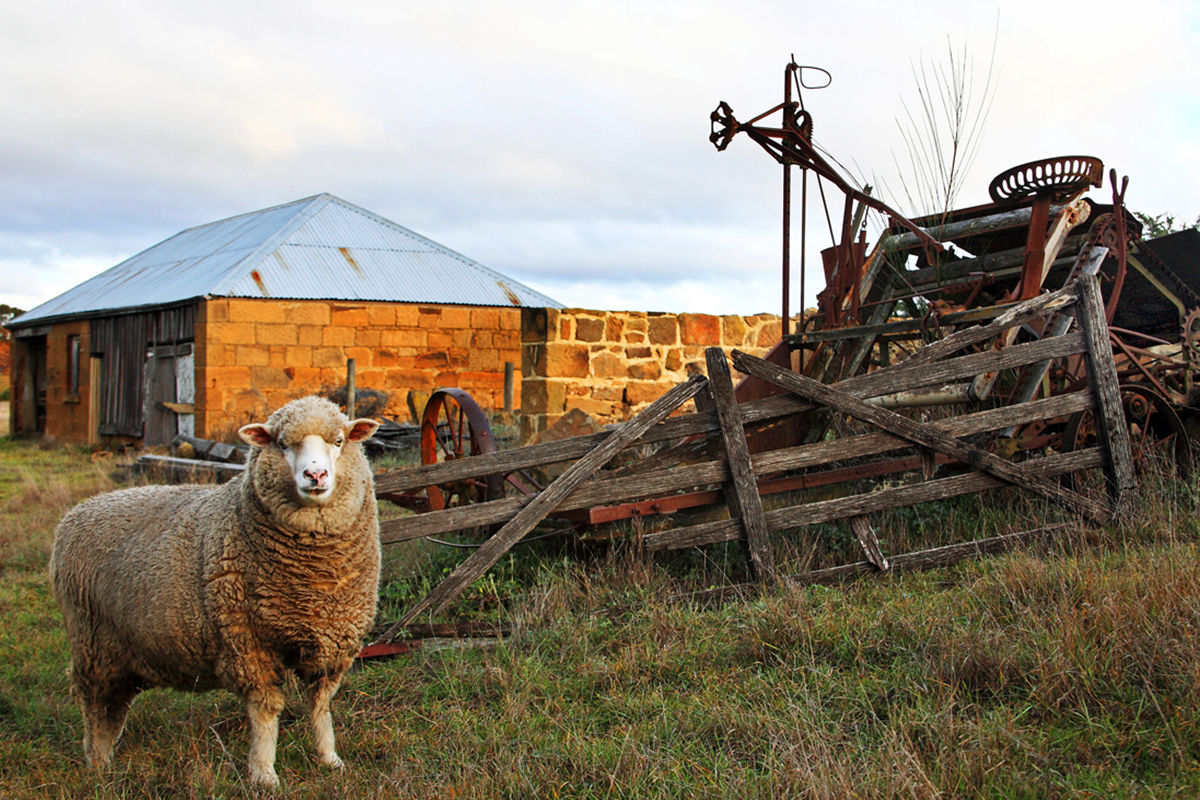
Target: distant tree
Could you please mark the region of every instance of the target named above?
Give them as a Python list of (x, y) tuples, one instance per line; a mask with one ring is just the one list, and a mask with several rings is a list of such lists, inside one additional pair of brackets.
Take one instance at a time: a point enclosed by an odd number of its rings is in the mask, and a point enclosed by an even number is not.
[(1191, 228), (1200, 228), (1200, 215), (1194, 223), (1189, 224), (1178, 221), (1175, 216), (1164, 212), (1156, 215), (1152, 215), (1141, 212), (1133, 211), (1133, 215), (1144, 225), (1143, 238), (1151, 239)]
[(7, 328), (7, 323), (17, 316), (24, 313), (24, 310), (7, 304), (0, 303), (0, 341), (8, 341), (11, 337), (11, 333)]

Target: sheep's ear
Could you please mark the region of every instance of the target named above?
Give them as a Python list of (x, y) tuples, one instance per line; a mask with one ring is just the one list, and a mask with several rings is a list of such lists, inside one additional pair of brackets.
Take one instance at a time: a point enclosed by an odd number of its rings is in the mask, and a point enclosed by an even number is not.
[(347, 437), (350, 441), (359, 442), (363, 441), (371, 437), (375, 433), (379, 426), (379, 422), (375, 420), (366, 418), (360, 418), (351, 422), (348, 431)]
[(255, 447), (264, 447), (272, 443), (274, 438), (265, 424), (259, 423), (254, 423), (241, 427), (238, 432), (240, 437), (245, 441)]

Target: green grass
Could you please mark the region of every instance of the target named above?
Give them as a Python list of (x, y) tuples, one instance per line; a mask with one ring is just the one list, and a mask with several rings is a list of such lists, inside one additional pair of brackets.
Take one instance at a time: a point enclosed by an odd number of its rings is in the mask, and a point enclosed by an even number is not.
[[(1195, 499), (1190, 493), (1150, 486), (1137, 524), (1101, 532), (1071, 534), (1051, 547), (914, 575), (875, 579), (838, 587), (781, 586), (712, 608), (678, 600), (679, 592), (742, 576), (737, 548), (717, 548), (655, 559), (621, 546), (572, 550), (558, 543), (518, 552), (453, 612), (460, 617), (505, 619), (519, 632), (499, 646), (415, 653), (391, 661), (370, 663), (348, 675), (333, 711), (346, 772), (333, 775), (315, 765), (301, 704), (293, 688), (280, 739), (278, 766), (286, 797), (731, 797), (1186, 797), (1200, 795), (1200, 572)], [(109, 773), (98, 777), (82, 766), (80, 716), (67, 695), (65, 641), (44, 571), (53, 521), (68, 505), (106, 483), (83, 453), (2, 441), (0, 459), (20, 478), (5, 484), (0, 526), (0, 798), (254, 797), (243, 781), (247, 736), (239, 705), (224, 691), (195, 695), (156, 690), (139, 697)], [(1037, 525), (1048, 511), (1005, 494), (895, 512), (879, 526), (888, 551)], [(390, 554), (392, 613), (464, 555), (423, 544)], [(785, 573), (858, 556), (846, 531), (830, 527), (777, 542)]]

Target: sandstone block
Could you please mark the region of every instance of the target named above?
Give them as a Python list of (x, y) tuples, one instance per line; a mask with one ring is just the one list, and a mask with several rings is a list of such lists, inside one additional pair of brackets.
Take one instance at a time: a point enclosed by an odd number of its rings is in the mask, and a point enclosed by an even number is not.
[(590, 361), (592, 375), (597, 378), (608, 379), (620, 378), (625, 376), (625, 362), (619, 355), (609, 352), (604, 352), (593, 355)]
[(500, 310), (495, 308), (473, 308), (470, 312), (470, 327), (477, 330), (493, 331), (500, 328)]
[(595, 317), (581, 316), (576, 318), (575, 323), (575, 339), (587, 342), (598, 342), (603, 340), (605, 335), (606, 325), (605, 320)]
[(631, 406), (637, 406), (654, 401), (671, 389), (675, 385), (669, 381), (639, 381), (630, 383), (625, 387), (624, 396), (625, 402)]
[(266, 299), (255, 299), (229, 298), (228, 303), (228, 319), (232, 322), (273, 323), (282, 323), (287, 321), (286, 313), (284, 305), (278, 301)]
[(399, 304), (394, 307), (395, 320), (394, 324), (400, 327), (417, 327), (419, 323), (420, 314), (417, 306), (406, 304)]
[(326, 346), (348, 347), (355, 345), (355, 329), (350, 327), (329, 326), (322, 329), (322, 344)]
[(303, 324), (297, 326), (297, 344), (301, 345), (310, 346), (319, 345), (323, 344), (323, 333), (324, 327), (320, 325)]
[(711, 346), (721, 344), (721, 331), (719, 318), (713, 315), (701, 314), (681, 314), (679, 317), (681, 341), (688, 344)]
[(390, 327), (396, 325), (396, 311), (393, 305), (385, 303), (375, 303), (366, 307), (368, 325), (375, 327)]
[(221, 344), (255, 344), (255, 324), (246, 322), (234, 323), (218, 323), (209, 325), (210, 341)]
[(660, 364), (656, 361), (650, 360), (632, 363), (627, 366), (627, 373), (630, 378), (637, 380), (656, 380), (661, 377), (662, 371)]
[(328, 303), (320, 301), (290, 303), (286, 307), (286, 317), (284, 321), (299, 325), (329, 325), (331, 317), (331, 309)]
[(343, 326), (351, 328), (366, 327), (369, 323), (367, 308), (359, 306), (333, 305), (331, 309), (330, 325), (337, 326)]
[(521, 406), (523, 413), (560, 413), (565, 409), (566, 389), (566, 383), (561, 381), (542, 379), (528, 379), (522, 380), (521, 393)]
[(269, 361), (267, 348), (255, 345), (239, 345), (236, 349), (235, 363), (240, 366), (267, 366)]
[(547, 377), (578, 378), (588, 377), (589, 369), (589, 356), (586, 346), (555, 342), (546, 344), (546, 373)]
[(648, 318), (647, 323), (647, 328), (649, 339), (652, 344), (669, 345), (674, 345), (678, 343), (678, 327), (676, 317), (672, 315), (656, 315)]
[(450, 329), (469, 329), (471, 326), (471, 308), (463, 306), (444, 306), (441, 312), (440, 324), (443, 328)]

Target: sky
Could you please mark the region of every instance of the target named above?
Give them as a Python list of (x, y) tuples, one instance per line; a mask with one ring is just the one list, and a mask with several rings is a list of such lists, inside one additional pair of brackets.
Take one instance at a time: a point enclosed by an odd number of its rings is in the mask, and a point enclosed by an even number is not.
[[(743, 134), (720, 153), (708, 142), (710, 112), (723, 99), (743, 122), (781, 102), (786, 62), (820, 66), (833, 77), (828, 88), (803, 92), (816, 143), (901, 212), (920, 213), (904, 194), (906, 110), (920, 109), (919, 74), (946, 67), (950, 53), (969, 68), (972, 108), (990, 98), (958, 204), (986, 203), (989, 180), (1010, 166), (1050, 156), (1088, 153), (1129, 178), (1129, 207), (1191, 221), (1200, 215), (1200, 4), (1178, 0), (1078, 3), (922, 1), (901, 13), (893, 2), (539, 2), (437, 4), (371, 0), (172, 3), (48, 0), (0, 6), (0, 302), (28, 309), (187, 227), (325, 192), (362, 206), (575, 307), (746, 314), (780, 309), (781, 168)], [(831, 243), (817, 192), (809, 192), (806, 304), (822, 284), (818, 251)], [(793, 244), (793, 310), (799, 302), (799, 247)], [(792, 238), (800, 237), (798, 188)], [(1111, 202), (1107, 181), (1092, 197)], [(837, 225), (841, 200), (833, 194), (830, 207)]]

